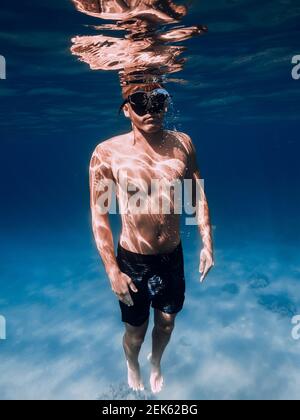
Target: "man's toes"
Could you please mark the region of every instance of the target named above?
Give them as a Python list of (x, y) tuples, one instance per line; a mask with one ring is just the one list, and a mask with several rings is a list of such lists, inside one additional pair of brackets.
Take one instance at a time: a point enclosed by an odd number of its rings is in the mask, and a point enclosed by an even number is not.
[(141, 384), (130, 383), (129, 385), (132, 390), (137, 392), (140, 391), (144, 391), (144, 386), (145, 385)]
[(155, 380), (151, 381), (151, 389), (153, 393), (157, 393), (158, 391), (158, 384), (156, 380), (154, 379)]
[(158, 393), (162, 390), (163, 384), (163, 377), (158, 378), (155, 382), (155, 392)]
[(135, 391), (139, 391), (140, 387), (139, 388), (139, 384), (135, 383), (137, 384), (134, 384), (133, 389)]
[(157, 393), (160, 392), (161, 388), (161, 382), (162, 381), (158, 380), (156, 382), (156, 391)]

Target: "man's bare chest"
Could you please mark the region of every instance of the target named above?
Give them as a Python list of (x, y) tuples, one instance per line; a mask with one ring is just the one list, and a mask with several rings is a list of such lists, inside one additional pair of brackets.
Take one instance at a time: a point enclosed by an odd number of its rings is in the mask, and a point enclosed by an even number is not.
[(170, 182), (177, 180), (183, 180), (185, 176), (187, 168), (187, 159), (185, 155), (173, 156), (169, 157), (167, 156), (159, 157), (149, 156), (141, 154), (136, 156), (131, 156), (128, 153), (126, 156), (115, 158), (112, 164), (113, 175), (117, 183), (119, 184), (125, 180), (132, 184), (138, 188), (145, 185), (145, 182), (149, 187), (154, 180)]

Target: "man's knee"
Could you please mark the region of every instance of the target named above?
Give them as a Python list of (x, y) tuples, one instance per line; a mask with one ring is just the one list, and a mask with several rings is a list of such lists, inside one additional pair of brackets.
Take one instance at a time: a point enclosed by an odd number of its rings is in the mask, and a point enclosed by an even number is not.
[(137, 346), (142, 345), (145, 339), (145, 337), (149, 321), (149, 318), (143, 325), (139, 327), (135, 327), (129, 324), (125, 324), (126, 326), (126, 335), (131, 345)]
[(163, 333), (168, 334), (172, 334), (173, 331), (175, 327), (175, 323), (174, 320), (169, 320), (163, 319), (165, 320), (159, 319), (155, 324), (156, 329)]
[(127, 339), (128, 344), (132, 346), (137, 347), (141, 346), (143, 344), (145, 337), (140, 333), (136, 333), (130, 332), (129, 334), (128, 330), (126, 333)]

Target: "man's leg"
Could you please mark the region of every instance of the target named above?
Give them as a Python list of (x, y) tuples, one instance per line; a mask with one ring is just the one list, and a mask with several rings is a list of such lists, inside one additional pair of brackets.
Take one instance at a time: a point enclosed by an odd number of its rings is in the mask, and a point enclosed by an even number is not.
[(150, 381), (152, 391), (156, 393), (161, 391), (163, 383), (163, 378), (161, 374), (161, 360), (164, 352), (171, 338), (172, 333), (174, 329), (175, 323), (175, 319), (177, 314), (170, 314), (164, 313), (157, 309), (154, 309), (154, 326), (152, 334), (152, 354), (148, 356), (152, 366)]
[(127, 362), (128, 372), (128, 383), (130, 387), (134, 390), (143, 390), (144, 388), (141, 378), (140, 373), (140, 368), (138, 359), (142, 344), (143, 344), (148, 327), (149, 323), (149, 317), (146, 322), (140, 327), (135, 327), (127, 323), (125, 325), (126, 331), (123, 338), (123, 346)]

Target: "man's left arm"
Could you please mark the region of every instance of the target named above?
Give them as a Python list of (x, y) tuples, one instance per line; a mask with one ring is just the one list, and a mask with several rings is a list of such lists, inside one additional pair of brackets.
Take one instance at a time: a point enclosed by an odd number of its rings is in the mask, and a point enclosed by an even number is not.
[(199, 271), (201, 275), (200, 281), (203, 282), (211, 269), (214, 265), (214, 254), (213, 243), (212, 228), (210, 218), (210, 213), (208, 203), (204, 189), (204, 186), (201, 179), (199, 167), (197, 161), (197, 157), (195, 148), (190, 137), (188, 136), (186, 147), (187, 145), (188, 159), (187, 178), (192, 180), (193, 187), (192, 200), (193, 205), (196, 210), (197, 222), (200, 234), (202, 238), (203, 246), (200, 255), (200, 264)]

